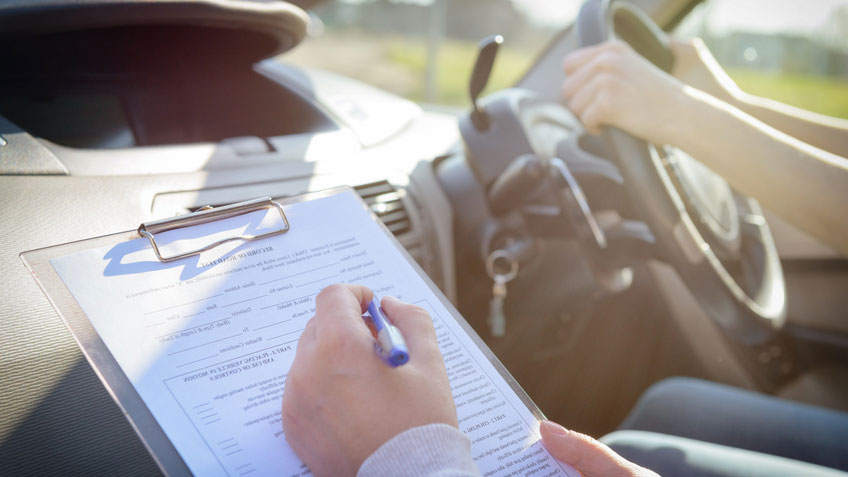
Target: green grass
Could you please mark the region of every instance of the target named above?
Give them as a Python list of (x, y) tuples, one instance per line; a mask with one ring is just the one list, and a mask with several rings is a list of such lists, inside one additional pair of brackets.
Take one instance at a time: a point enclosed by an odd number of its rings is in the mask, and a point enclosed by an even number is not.
[[(473, 42), (446, 41), (441, 44), (437, 59), (437, 74), (436, 78), (437, 96), (433, 102), (441, 104), (463, 106), (469, 105), (468, 90), (468, 83), (477, 53), (477, 44)], [(405, 39), (392, 41), (387, 53), (389, 60), (410, 70), (419, 79), (411, 90), (410, 99), (417, 101), (426, 101), (426, 74), (427, 60), (426, 43)], [(533, 54), (502, 46), (495, 61), (494, 68), (485, 92), (493, 92), (514, 85), (529, 67), (534, 58)]]
[[(330, 70), (420, 102), (426, 102), (463, 107), (469, 106), (468, 82), (477, 52), (477, 43), (472, 41), (445, 40), (441, 43), (437, 58), (437, 94), (435, 98), (427, 98), (426, 90), (427, 74), (427, 50), (425, 38), (406, 37), (398, 34), (376, 34), (355, 30), (343, 30), (329, 33), (313, 41), (306, 42), (285, 56), (286, 61), (305, 66)], [(494, 70), (484, 94), (514, 85), (529, 67), (535, 57), (535, 51), (514, 46), (502, 46), (495, 61)]]
[[(427, 56), (426, 39), (396, 35), (377, 35), (367, 32), (353, 30), (328, 33), (322, 38), (304, 44), (285, 56), (291, 62), (332, 70), (420, 102), (426, 102), (463, 107), (469, 106), (468, 82), (477, 52), (477, 43), (470, 41), (446, 40), (442, 42), (437, 59), (437, 96), (431, 99), (426, 97), (426, 78)], [(745, 69), (729, 69), (728, 72), (744, 91), (830, 116), (848, 118), (848, 81), (824, 77), (800, 75), (780, 75)], [(535, 58), (535, 51), (506, 44), (500, 48), (492, 76), (484, 94), (511, 86), (524, 74)]]
[(826, 115), (848, 119), (848, 81), (825, 77), (801, 75), (772, 74), (749, 69), (729, 69), (728, 73), (741, 89), (749, 93), (783, 102), (798, 107)]
[[(808, 110), (835, 117), (848, 118), (848, 81), (818, 76), (772, 74), (755, 70), (732, 69), (727, 71), (743, 90), (752, 94), (773, 99)], [(473, 42), (447, 41), (442, 43), (438, 57), (436, 103), (463, 106), (468, 106), (468, 82), (478, 46)], [(416, 101), (426, 101), (426, 46), (424, 42), (400, 38), (392, 40), (386, 52), (387, 60), (407, 69), (418, 79), (408, 91), (407, 96)], [(491, 92), (513, 85), (529, 67), (534, 58), (533, 54), (503, 46), (497, 57), (494, 70), (486, 91)]]

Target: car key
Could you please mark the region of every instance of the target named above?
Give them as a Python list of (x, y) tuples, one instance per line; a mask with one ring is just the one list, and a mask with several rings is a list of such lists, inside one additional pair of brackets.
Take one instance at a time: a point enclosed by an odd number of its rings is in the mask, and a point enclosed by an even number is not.
[[(490, 312), (488, 322), (491, 334), (496, 337), (501, 337), (505, 335), (506, 327), (506, 317), (504, 311), (504, 304), (507, 294), (507, 283), (514, 279), (517, 275), (518, 271), (518, 261), (513, 258), (506, 250), (496, 250), (489, 255), (486, 262), (486, 267), (487, 273), (494, 283), (492, 292), (493, 296), (490, 302)], [(509, 266), (509, 270), (505, 273), (498, 271), (496, 267), (499, 260), (504, 260), (508, 262)]]

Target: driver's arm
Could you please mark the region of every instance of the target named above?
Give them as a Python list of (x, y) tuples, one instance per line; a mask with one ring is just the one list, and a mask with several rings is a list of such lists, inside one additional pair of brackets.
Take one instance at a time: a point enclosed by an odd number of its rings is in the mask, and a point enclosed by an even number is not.
[(671, 44), (675, 59), (673, 75), (685, 83), (710, 94), (732, 105), (771, 126), (804, 142), (843, 157), (848, 157), (848, 120), (826, 116), (795, 107), (770, 99), (746, 93), (731, 79), (713, 56), (702, 40), (697, 38), (686, 41), (672, 39)]
[[(283, 398), (283, 424), (285, 436), (291, 447), (315, 475), (406, 476), (479, 476), (471, 457), (470, 442), (457, 428), (457, 416), (446, 372), (430, 317), (423, 309), (391, 298), (383, 298), (382, 306), (388, 317), (403, 333), (410, 352), (410, 362), (398, 368), (389, 368), (374, 354), (372, 334), (361, 317), (372, 295), (368, 288), (351, 285), (334, 285), (323, 290), (316, 299), (316, 314), (307, 324), (298, 345), (295, 358), (287, 378)], [(556, 424), (545, 421), (541, 428), (543, 441), (553, 456), (578, 468), (586, 476), (657, 476), (651, 472), (625, 460), (606, 446), (585, 435), (568, 431)]]
[[(569, 107), (584, 123), (590, 132), (598, 132), (601, 125), (615, 126), (655, 144), (670, 144), (684, 150), (724, 177), (736, 189), (759, 200), (770, 209), (844, 254), (848, 255), (848, 215), (843, 210), (848, 201), (848, 160), (807, 143), (778, 130), (724, 101), (685, 84), (651, 64), (622, 42), (614, 41), (578, 50), (567, 56), (564, 62), (566, 77), (562, 90)], [(848, 134), (844, 134), (842, 141), (848, 141)]]

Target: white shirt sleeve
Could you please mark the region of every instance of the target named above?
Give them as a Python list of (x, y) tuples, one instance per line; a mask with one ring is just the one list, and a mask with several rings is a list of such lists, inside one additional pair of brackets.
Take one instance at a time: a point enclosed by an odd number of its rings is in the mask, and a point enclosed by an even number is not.
[(430, 424), (409, 429), (397, 435), (382, 445), (364, 461), (357, 473), (357, 477), (394, 477), (400, 475), (415, 477), (480, 477), (479, 472), (471, 457), (471, 446), (468, 437), (452, 426), (445, 424)]

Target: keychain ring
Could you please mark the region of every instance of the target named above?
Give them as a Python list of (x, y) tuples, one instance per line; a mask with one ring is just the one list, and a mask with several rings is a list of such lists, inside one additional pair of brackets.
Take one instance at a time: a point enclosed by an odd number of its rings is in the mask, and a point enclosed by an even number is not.
[[(518, 270), (518, 261), (508, 252), (504, 250), (496, 250), (487, 257), (486, 264), (486, 270), (490, 278), (494, 280), (496, 277), (500, 277), (507, 282), (512, 280), (517, 276)], [(510, 264), (510, 270), (505, 274), (500, 274), (495, 271), (495, 262), (500, 259), (506, 259)]]

